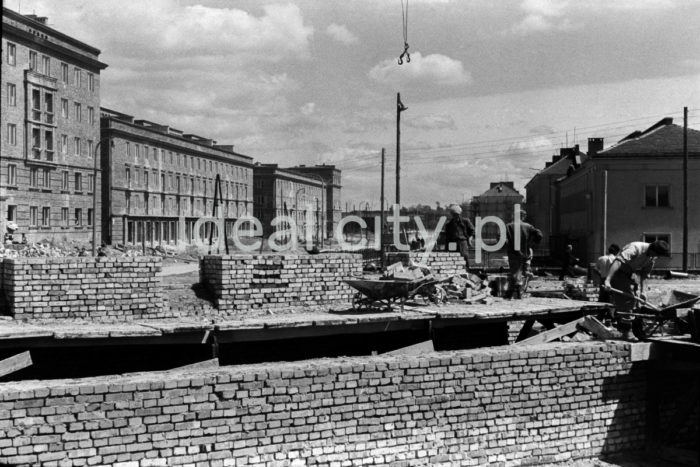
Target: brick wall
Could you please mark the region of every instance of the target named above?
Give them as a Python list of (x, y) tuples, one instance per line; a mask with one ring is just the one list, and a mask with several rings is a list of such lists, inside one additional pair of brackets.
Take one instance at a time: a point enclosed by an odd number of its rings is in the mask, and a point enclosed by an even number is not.
[(2, 287), (6, 301), (5, 314), (13, 315), (15, 319), (35, 319), (78, 318), (95, 320), (137, 318), (165, 318), (160, 279), (161, 259), (156, 257), (63, 257), (59, 258), (6, 258), (0, 263), (3, 273)]
[(200, 259), (200, 282), (206, 285), (215, 297), (215, 303), (219, 311), (227, 312), (235, 312), (264, 307), (272, 309), (284, 307), (307, 306), (318, 306), (350, 301), (355, 291), (342, 281), (351, 277), (362, 273), (361, 256), (349, 254), (321, 254), (317, 255), (213, 255), (205, 256)]
[[(407, 265), (407, 256), (414, 262), (425, 264), (430, 268), (433, 274), (449, 276), (466, 272), (465, 267), (465, 262), (458, 252), (438, 252), (434, 251), (427, 256), (427, 261), (423, 262), (423, 253), (419, 252), (393, 253), (387, 253), (387, 266), (397, 262), (403, 262)], [(470, 257), (470, 260), (473, 264), (473, 260)]]
[(405, 357), (385, 356), (228, 367), (217, 370), (185, 373), (149, 373), (78, 380), (30, 381), (0, 384), (0, 462), (16, 465), (102, 465), (143, 466), (203, 463), (210, 465), (419, 465), (534, 465), (644, 448), (646, 389), (646, 363), (630, 364), (630, 346), (622, 343), (545, 344), (516, 350), (503, 347)]

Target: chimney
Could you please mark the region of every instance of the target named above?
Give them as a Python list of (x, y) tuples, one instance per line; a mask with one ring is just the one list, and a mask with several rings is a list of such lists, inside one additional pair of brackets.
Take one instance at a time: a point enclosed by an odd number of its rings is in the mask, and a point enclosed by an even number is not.
[(594, 156), (599, 152), (603, 150), (604, 144), (604, 139), (597, 137), (595, 138), (588, 138), (588, 148), (587, 152), (588, 156)]

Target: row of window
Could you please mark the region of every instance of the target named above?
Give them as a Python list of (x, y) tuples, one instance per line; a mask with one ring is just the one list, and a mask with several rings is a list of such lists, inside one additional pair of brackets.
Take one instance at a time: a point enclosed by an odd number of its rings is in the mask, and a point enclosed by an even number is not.
[[(131, 210), (145, 209), (144, 215), (178, 215), (182, 214), (187, 215), (203, 214), (212, 207), (211, 200), (207, 201), (206, 198), (185, 197), (181, 198), (166, 198), (165, 195), (155, 196), (149, 196), (147, 193), (142, 199), (139, 195), (132, 198), (131, 194), (127, 192), (125, 195), (125, 204), (126, 214), (130, 215), (137, 214)], [(223, 210), (224, 217), (244, 215), (247, 211), (244, 203), (225, 203), (218, 208)], [(162, 209), (163, 213), (158, 211)]]
[(220, 162), (205, 159), (167, 151), (167, 158), (166, 155), (166, 150), (148, 146), (148, 145), (133, 144), (127, 141), (126, 146), (127, 157), (132, 158), (135, 165), (152, 163), (157, 164), (160, 158), (161, 164), (166, 164), (168, 160), (171, 166), (187, 168), (207, 171), (207, 166), (210, 174), (219, 174), (233, 178), (243, 180), (248, 180), (250, 176), (250, 169)]
[[(31, 167), (29, 174), (29, 187), (39, 189), (48, 190), (52, 190), (52, 182), (51, 169), (43, 168)], [(84, 178), (82, 172), (74, 172), (73, 177), (73, 187), (75, 192), (80, 193), (85, 189), (90, 193), (93, 192), (95, 179), (93, 174), (88, 174), (86, 178), (86, 183), (84, 183)], [(17, 166), (14, 164), (8, 164), (7, 169), (7, 186), (12, 187), (16, 187), (18, 182), (17, 179)], [(71, 179), (69, 171), (65, 170), (61, 172), (61, 191), (66, 192), (70, 190), (70, 181)]]
[[(61, 61), (60, 66), (61, 71), (60, 76), (62, 81), (66, 84), (72, 84), (77, 87), (83, 87), (83, 74), (87, 75), (87, 86), (90, 91), (95, 92), (95, 75), (91, 72), (86, 72), (78, 67), (73, 67), (72, 78), (72, 83), (70, 79), (71, 74), (69, 65)], [(29, 69), (47, 76), (51, 76), (51, 57), (42, 54), (39, 61), (39, 54), (35, 51), (29, 50)], [(7, 64), (11, 66), (16, 66), (17, 62), (17, 48), (15, 43), (7, 42), (6, 56)]]
[[(60, 208), (61, 216), (58, 221), (60, 226), (69, 227), (72, 220), (72, 225), (77, 226), (83, 226), (85, 220), (88, 226), (92, 226), (94, 217), (92, 208), (86, 209), (87, 217), (84, 219), (82, 208), (75, 208), (71, 219), (69, 208), (65, 207)], [(29, 206), (29, 223), (30, 227), (52, 227), (51, 211), (51, 207)], [(7, 216), (7, 221), (17, 221), (17, 205), (8, 205)]]
[[(54, 131), (48, 127), (36, 127), (30, 124), (29, 127), (31, 135), (31, 145), (32, 159), (39, 160), (54, 161)], [(91, 139), (85, 141), (79, 137), (74, 137), (70, 139), (67, 134), (61, 134), (59, 141), (59, 151), (64, 155), (69, 154), (69, 142), (72, 143), (72, 154), (79, 157), (82, 156), (85, 151), (88, 158), (92, 158), (94, 150), (94, 143)], [(9, 146), (17, 146), (17, 125), (13, 123), (8, 123), (6, 129), (6, 141)]]
[[(157, 171), (152, 171), (150, 177), (148, 169), (143, 169), (143, 183), (142, 185), (141, 170), (134, 168), (135, 177), (132, 181), (132, 170), (128, 165), (125, 169), (125, 186), (130, 189), (138, 187), (142, 187), (146, 190), (151, 188), (163, 191), (172, 190), (179, 194), (185, 194), (188, 190), (188, 177), (184, 176), (184, 188), (181, 184), (181, 177), (178, 175), (160, 173), (160, 184), (158, 184), (159, 177)], [(222, 197), (229, 199), (235, 194), (236, 198), (242, 197), (243, 199), (247, 199), (248, 193), (248, 187), (245, 183), (227, 182), (222, 182)], [(208, 192), (213, 196), (215, 179), (208, 179), (189, 177), (189, 194), (194, 195), (196, 190), (206, 196)], [(152, 178), (152, 185), (150, 181)]]

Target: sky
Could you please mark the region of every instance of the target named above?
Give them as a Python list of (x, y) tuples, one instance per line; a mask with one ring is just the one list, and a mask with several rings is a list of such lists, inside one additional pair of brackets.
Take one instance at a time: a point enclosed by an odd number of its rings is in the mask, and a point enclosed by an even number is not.
[[(381, 149), (386, 151), (386, 204), (395, 202), (397, 92), (407, 109), (400, 114), (401, 202), (405, 205), (461, 202), (488, 189), (490, 182), (509, 180), (525, 195), (524, 186), (561, 147), (579, 144), (585, 152), (588, 137), (604, 137), (606, 148), (633, 131), (647, 128), (665, 116), (682, 125), (684, 106), (689, 108), (689, 127), (700, 130), (700, 0), (199, 0), (5, 0), (4, 7), (48, 17), (50, 26), (101, 50), (100, 60), (110, 65), (101, 74), (102, 106), (228, 144), (259, 162), (287, 165), (332, 163), (342, 169), (343, 201), (350, 207), (379, 208)], [(404, 48), (404, 28), (411, 62), (396, 63)]]

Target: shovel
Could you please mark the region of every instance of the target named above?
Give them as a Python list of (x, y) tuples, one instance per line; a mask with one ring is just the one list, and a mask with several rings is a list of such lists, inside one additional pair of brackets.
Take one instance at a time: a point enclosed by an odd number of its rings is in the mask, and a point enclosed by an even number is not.
[(640, 304), (657, 312), (659, 312), (662, 310), (660, 308), (641, 298), (631, 294), (622, 291), (611, 287), (611, 288), (607, 289), (610, 291), (626, 297), (631, 298), (640, 303)]

